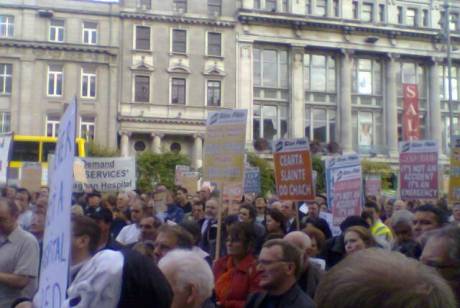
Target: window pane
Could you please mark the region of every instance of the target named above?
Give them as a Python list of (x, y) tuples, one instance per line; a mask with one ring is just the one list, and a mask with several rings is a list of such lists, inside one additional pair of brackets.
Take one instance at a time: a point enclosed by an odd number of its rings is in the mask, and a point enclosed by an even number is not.
[(272, 50), (264, 50), (263, 53), (263, 86), (275, 87), (277, 83), (276, 84), (277, 76), (277, 55), (276, 51)]
[(315, 15), (322, 16), (326, 16), (327, 10), (327, 4), (326, 0), (317, 0), (316, 3), (316, 8)]
[(135, 76), (135, 101), (140, 102), (149, 102), (149, 98), (150, 80), (149, 76)]
[(260, 86), (261, 84), (261, 63), (260, 56), (261, 58), (261, 53), (260, 49), (254, 48), (253, 53), (253, 58), (254, 64), (253, 62), (254, 78), (254, 85), (256, 86)]
[(220, 16), (221, 14), (221, 0), (208, 0), (208, 11), (209, 15), (214, 16)]
[(288, 86), (288, 67), (287, 52), (285, 51), (280, 51), (279, 54), (280, 77), (280, 82), (279, 87), (283, 88), (287, 88)]
[(315, 141), (326, 142), (326, 134), (327, 130), (326, 121), (326, 110), (320, 109), (313, 109), (313, 138)]
[(176, 78), (172, 78), (172, 104), (185, 104), (185, 95), (186, 91), (185, 86), (186, 82), (185, 79)]
[(12, 160), (15, 161), (38, 162), (39, 156), (39, 143), (37, 142), (18, 141), (14, 141), (13, 144), (13, 151)]
[(371, 4), (364, 3), (362, 6), (362, 14), (361, 18), (363, 21), (370, 22), (373, 20), (373, 5)]
[(143, 27), (137, 26), (136, 29), (136, 44), (135, 48), (141, 50), (149, 50), (150, 48), (150, 27)]
[(219, 33), (213, 33), (209, 32), (208, 35), (208, 55), (219, 56), (221, 56), (221, 34)]
[(276, 11), (276, 0), (266, 0), (265, 2), (266, 6), (266, 10), (272, 11)]
[(221, 91), (220, 89), (221, 85), (220, 81), (208, 81), (207, 92), (207, 105), (214, 106), (220, 106), (221, 100)]
[(331, 110), (328, 111), (329, 121), (329, 142), (333, 142), (336, 141), (335, 131), (336, 127), (336, 112)]
[(373, 125), (373, 120), (372, 113), (368, 112), (360, 112), (358, 115), (358, 143), (360, 147), (369, 147), (374, 144), (373, 143), (373, 133), (372, 129)]
[(311, 131), (311, 116), (310, 109), (311, 108), (307, 107), (305, 109), (305, 137), (306, 137), (310, 140), (312, 140)]
[(326, 58), (325, 56), (317, 55), (313, 55), (312, 58), (311, 70), (311, 74), (313, 77), (311, 81), (311, 90), (314, 91), (325, 91), (326, 89)]
[(173, 52), (186, 53), (186, 31), (184, 30), (173, 30)]

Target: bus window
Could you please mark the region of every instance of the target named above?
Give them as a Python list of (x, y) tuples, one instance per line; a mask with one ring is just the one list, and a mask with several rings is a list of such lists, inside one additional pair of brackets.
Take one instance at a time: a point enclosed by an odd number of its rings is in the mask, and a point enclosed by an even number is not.
[(14, 141), (13, 144), (13, 148), (12, 161), (38, 162), (39, 158), (39, 142), (21, 141)]
[(48, 160), (48, 155), (54, 155), (56, 146), (56, 143), (54, 142), (43, 142), (43, 149), (42, 162), (47, 162)]
[[(48, 156), (49, 154), (53, 155), (55, 154), (56, 146), (56, 142), (43, 142), (43, 149), (42, 162), (47, 162), (48, 160)], [(77, 157), (79, 156), (78, 147), (78, 143), (76, 143), (75, 146), (75, 156)]]

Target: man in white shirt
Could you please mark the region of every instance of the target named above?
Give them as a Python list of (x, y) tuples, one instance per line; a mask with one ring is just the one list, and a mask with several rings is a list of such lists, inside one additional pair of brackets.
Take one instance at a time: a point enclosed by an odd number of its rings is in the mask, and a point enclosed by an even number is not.
[(140, 222), (144, 215), (144, 204), (142, 200), (136, 199), (130, 209), (131, 215), (131, 224), (124, 227), (120, 232), (116, 238), (116, 241), (124, 245), (132, 244), (138, 241), (141, 233)]

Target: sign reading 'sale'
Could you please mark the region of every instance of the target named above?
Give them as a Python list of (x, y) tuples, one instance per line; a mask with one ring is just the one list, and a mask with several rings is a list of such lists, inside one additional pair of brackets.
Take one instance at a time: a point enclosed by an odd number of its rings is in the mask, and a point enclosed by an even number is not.
[(280, 200), (302, 201), (309, 200), (314, 200), (314, 194), (312, 174), (312, 164), (311, 155), (309, 147), (309, 143), (307, 139), (283, 139), (274, 142), (274, 154), (275, 176), (277, 192)]
[(419, 98), (418, 89), (416, 84), (403, 84), (403, 113), (402, 117), (403, 139), (404, 141), (411, 140), (420, 140), (420, 129), (419, 106)]

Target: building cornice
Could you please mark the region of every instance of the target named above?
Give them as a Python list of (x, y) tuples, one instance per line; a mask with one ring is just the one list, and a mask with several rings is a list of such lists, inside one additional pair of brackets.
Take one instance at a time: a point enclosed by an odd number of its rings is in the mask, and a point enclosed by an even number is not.
[(231, 21), (215, 19), (207, 18), (189, 17), (181, 15), (163, 15), (146, 13), (132, 12), (127, 12), (125, 11), (120, 13), (121, 19), (131, 19), (146, 20), (164, 22), (170, 23), (193, 24), (210, 26), (231, 28), (235, 27), (235, 22)]
[[(425, 39), (433, 41), (437, 41), (441, 39), (439, 29), (413, 28), (397, 27), (390, 25), (367, 25), (349, 20), (320, 17), (322, 18), (312, 17), (307, 17), (296, 15), (284, 14), (265, 12), (256, 12), (249, 10), (240, 9), (237, 14), (237, 20), (243, 24), (252, 24), (271, 25), (278, 26), (282, 25), (293, 28), (297, 30), (307, 29), (322, 30), (333, 30), (340, 31), (348, 35), (354, 33), (379, 34), (385, 35), (391, 38), (402, 37)], [(460, 35), (452, 34), (451, 38), (460, 41)]]
[(149, 117), (141, 116), (143, 117), (135, 116), (125, 116), (119, 115), (118, 117), (118, 121), (123, 122), (147, 123), (149, 123), (170, 124), (179, 125), (188, 125), (205, 126), (206, 122), (206, 120), (193, 119), (175, 118), (165, 118), (153, 117)]
[(106, 17), (118, 17), (118, 13), (116, 9), (112, 9), (119, 6), (115, 3), (93, 2), (87, 2), (93, 5), (99, 5), (104, 8), (104, 10), (98, 9), (94, 9), (90, 8), (80, 9), (60, 7), (55, 7), (38, 5), (18, 4), (0, 4), (0, 8), (12, 9), (29, 10), (48, 10), (53, 12), (66, 13), (77, 15), (88, 15)]
[(100, 54), (104, 54), (112, 56), (117, 56), (118, 52), (118, 47), (100, 46), (93, 46), (78, 44), (60, 43), (56, 43), (36, 41), (27, 41), (12, 39), (0, 39), (0, 47), (30, 48), (34, 49), (53, 50), (76, 52), (93, 53)]

